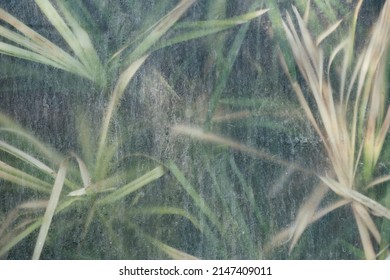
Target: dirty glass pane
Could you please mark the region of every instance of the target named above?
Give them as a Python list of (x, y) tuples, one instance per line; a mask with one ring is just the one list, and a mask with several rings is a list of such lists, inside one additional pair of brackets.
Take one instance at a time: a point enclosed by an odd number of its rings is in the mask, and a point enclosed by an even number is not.
[(23, 0), (0, 2), (0, 259), (378, 259), (388, 258), (390, 237), (389, 142), (387, 135), (390, 124), (388, 101), (390, 22), (390, 1), (350, 1), (176, 0)]

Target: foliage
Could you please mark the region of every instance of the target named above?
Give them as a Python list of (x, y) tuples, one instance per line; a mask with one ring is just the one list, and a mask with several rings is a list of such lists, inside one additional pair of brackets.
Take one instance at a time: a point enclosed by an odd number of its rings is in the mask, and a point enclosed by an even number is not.
[(265, 1), (185, 0), (169, 1), (36, 0), (7, 3), (0, 10), (0, 80), (1, 84), (0, 145), (0, 258), (139, 259), (193, 259), (197, 258), (214, 259), (325, 259), (387, 258), (389, 245), (388, 139), (387, 84), (388, 2), (382, 7), (383, 2), (320, 0)]
[[(390, 110), (385, 108), (386, 90), (385, 77), (387, 60), (386, 59), (390, 36), (389, 22), (390, 4), (387, 0), (382, 10), (367, 46), (361, 51), (362, 55), (358, 56), (352, 53), (355, 37), (353, 28), (343, 42), (335, 47), (328, 59), (328, 65), (325, 69), (324, 53), (320, 45), (325, 38), (333, 33), (339, 23), (327, 30), (315, 40), (311, 39), (310, 34), (297, 10), (293, 8), (299, 26), (297, 30), (289, 14), (284, 26), (299, 69), (309, 87), (315, 102), (315, 108), (311, 107), (299, 84), (289, 76), (300, 103), (308, 119), (321, 139), (332, 167), (331, 174), (318, 174), (322, 182), (313, 192), (311, 196), (298, 212), (295, 224), (291, 230), (292, 237), (290, 250), (294, 247), (304, 230), (315, 215), (321, 201), (326, 193), (324, 186), (328, 187), (343, 199), (328, 207), (333, 211), (338, 205), (351, 204), (353, 215), (356, 221), (366, 258), (375, 259), (376, 255), (372, 238), (376, 241), (378, 246), (381, 242), (381, 234), (369, 212), (389, 220), (390, 216), (390, 210), (368, 196), (367, 190), (381, 182), (388, 180), (387, 176), (374, 179), (374, 174), (390, 123)], [(332, 72), (336, 56), (342, 52), (344, 56), (338, 68), (340, 79), (336, 82)], [(362, 1), (360, 1), (355, 11), (358, 15)], [(355, 69), (349, 70), (350, 66)]]
[[(85, 160), (72, 151), (68, 156), (54, 151), (6, 116), (1, 114), (1, 132), (9, 140), (1, 141), (0, 149), (4, 152), (0, 176), (5, 181), (30, 189), (33, 199), (22, 203), (7, 214), (1, 229), (1, 248), (0, 255), (4, 256), (7, 252), (40, 227), (32, 259), (39, 259), (46, 243), (50, 244), (48, 237), (49, 230), (57, 215), (75, 215), (84, 212), (85, 219), (84, 228), (77, 241), (78, 249), (89, 246), (85, 239), (88, 233), (100, 222), (105, 228), (110, 240), (115, 240), (118, 228), (117, 224), (121, 217), (109, 215), (124, 205), (133, 206), (122, 210), (128, 213), (125, 217), (135, 216), (131, 213), (140, 197), (136, 196), (132, 200), (126, 199), (133, 193), (140, 194), (139, 190), (152, 183), (159, 186), (158, 179), (165, 175), (167, 169), (156, 160), (150, 159), (134, 154), (126, 154), (127, 149), (122, 150), (128, 140), (124, 137), (117, 138), (112, 124), (116, 117), (119, 105), (130, 82), (152, 52), (167, 46), (222, 31), (244, 23), (262, 15), (266, 10), (255, 11), (228, 19), (204, 21), (188, 21), (180, 25), (174, 25), (196, 1), (181, 1), (168, 12), (117, 50), (105, 61), (93, 43), (96, 38), (93, 32), (89, 33), (82, 25), (93, 16), (82, 13), (89, 13), (83, 3), (77, 4), (71, 1), (58, 1), (36, 0), (35, 3), (68, 46), (62, 47), (50, 41), (4, 10), (0, 9), (0, 17), (4, 24), (1, 28), (1, 36), (6, 40), (0, 44), (0, 53), (58, 68), (89, 80), (107, 96), (104, 107), (95, 109), (94, 114), (102, 113), (100, 126), (96, 126), (78, 113), (80, 152)], [(194, 258), (184, 253), (147, 234), (133, 222), (124, 219), (125, 226), (173, 258)], [(196, 225), (197, 221), (188, 213), (177, 207), (162, 206), (151, 208), (141, 207), (137, 214), (172, 215), (183, 216)], [(78, 109), (88, 113), (88, 108), (81, 108), (84, 104), (77, 104)], [(163, 5), (163, 11), (172, 6), (166, 1)], [(69, 229), (74, 231), (79, 225), (75, 222)], [(171, 34), (162, 39), (173, 26), (175, 27)], [(16, 146), (20, 141), (25, 142), (21, 149)], [(26, 152), (26, 143), (34, 146)], [(71, 9), (81, 7), (81, 14)], [(118, 254), (113, 256), (122, 258), (129, 255)], [(76, 166), (70, 164), (70, 159), (75, 159)], [(43, 217), (38, 213), (45, 208)], [(82, 14), (87, 18), (79, 18)], [(133, 259), (137, 255), (130, 255)], [(103, 3), (94, 3), (98, 6)]]

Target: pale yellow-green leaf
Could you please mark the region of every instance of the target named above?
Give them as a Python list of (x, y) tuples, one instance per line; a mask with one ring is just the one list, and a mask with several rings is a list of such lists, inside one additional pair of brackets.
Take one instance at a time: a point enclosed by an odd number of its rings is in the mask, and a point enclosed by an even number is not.
[(321, 42), (334, 32), (338, 27), (342, 21), (343, 20), (340, 20), (338, 21), (327, 29), (317, 37), (316, 42), (316, 44), (317, 46), (321, 44)]
[(0, 140), (0, 149), (26, 162), (47, 173), (52, 175), (55, 173), (52, 169), (42, 162), (34, 157), (19, 149), (5, 142)]
[(297, 215), (296, 219), (294, 223), (293, 233), (290, 247), (289, 251), (291, 252), (300, 238), (304, 231), (312, 221), (313, 217), (319, 206), (322, 200), (328, 191), (327, 188), (320, 184), (313, 192), (307, 200), (300, 208)]
[(65, 179), (68, 161), (66, 158), (61, 164), (56, 177), (51, 195), (50, 194), (49, 202), (44, 215), (41, 226), (35, 246), (32, 258), (36, 260), (39, 259), (47, 236), (52, 219), (56, 209)]
[[(372, 242), (370, 238), (369, 232), (367, 227), (358, 213), (356, 212), (354, 207), (353, 206), (354, 211), (355, 219), (357, 223), (359, 232), (366, 258), (367, 259), (371, 260), (375, 259), (376, 255), (373, 246)], [(355, 205), (357, 204), (352, 204)]]
[(103, 155), (106, 145), (109, 127), (113, 116), (117, 106), (118, 106), (120, 99), (121, 99), (128, 84), (138, 70), (144, 63), (148, 56), (146, 55), (133, 62), (120, 76), (111, 97), (110, 102), (104, 116), (103, 123), (101, 129), (99, 143), (98, 145), (96, 171), (100, 170), (100, 161)]
[(154, 169), (150, 171), (139, 177), (133, 181), (119, 188), (113, 192), (109, 194), (103, 198), (97, 201), (97, 205), (102, 205), (112, 203), (120, 199), (122, 199), (128, 195), (136, 191), (150, 183), (156, 180), (165, 174), (165, 172), (166, 172), (162, 166), (159, 166)]

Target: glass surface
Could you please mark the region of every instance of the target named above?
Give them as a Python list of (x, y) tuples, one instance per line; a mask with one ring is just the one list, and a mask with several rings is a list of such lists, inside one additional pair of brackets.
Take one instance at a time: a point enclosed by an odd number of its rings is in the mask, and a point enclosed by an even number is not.
[(390, 25), (390, 1), (346, 1), (181, 0), (36, 0), (2, 1), (0, 9), (0, 259), (345, 259), (384, 259), (389, 257), (390, 231), (390, 143), (387, 136), (390, 123), (388, 92)]

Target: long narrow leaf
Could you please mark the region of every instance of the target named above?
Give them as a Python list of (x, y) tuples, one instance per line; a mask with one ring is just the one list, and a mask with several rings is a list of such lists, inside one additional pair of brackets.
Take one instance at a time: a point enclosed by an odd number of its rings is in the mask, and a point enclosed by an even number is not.
[(166, 172), (162, 166), (159, 166), (154, 169), (146, 173), (142, 176), (120, 188), (103, 198), (98, 201), (97, 204), (100, 205), (109, 204), (121, 199), (145, 186), (150, 183), (156, 180), (165, 174), (165, 172)]
[(214, 226), (216, 226), (221, 233), (223, 232), (222, 228), (223, 228), (219, 221), (217, 217), (208, 205), (207, 203), (194, 188), (187, 180), (183, 174), (173, 161), (172, 163), (172, 160), (169, 164), (169, 168), (172, 173), (180, 183), (181, 185), (184, 189), (191, 197), (200, 210), (210, 221)]
[(198, 260), (198, 258), (194, 256), (182, 251), (177, 249), (162, 242), (158, 240), (153, 238), (149, 238), (150, 242), (164, 252), (170, 257), (175, 260)]
[[(226, 57), (219, 56), (217, 63), (219, 63), (220, 73), (214, 89), (211, 95), (207, 112), (205, 123), (205, 127), (208, 131), (211, 126), (211, 122), (220, 99), (228, 81), (229, 77), (245, 36), (245, 35), (248, 30), (249, 26), (248, 22), (242, 26), (240, 28), (235, 37), (231, 47)], [(218, 43), (223, 45), (223, 40)]]
[(388, 175), (381, 177), (377, 178), (371, 182), (371, 183), (367, 185), (366, 189), (373, 187), (379, 184), (381, 184), (390, 180), (390, 175)]
[(33, 254), (32, 259), (36, 260), (39, 259), (46, 239), (51, 222), (56, 209), (65, 179), (66, 172), (67, 168), (68, 160), (66, 159), (60, 166), (53, 188), (51, 195), (49, 199), (49, 202), (44, 215), (39, 233), (34, 250)]
[(39, 220), (30, 225), (24, 230), (20, 233), (15, 236), (8, 242), (6, 244), (4, 247), (0, 248), (0, 256), (2, 256), (5, 254), (21, 241), (29, 235), (34, 231), (41, 225), (41, 221)]
[(382, 216), (390, 220), (390, 209), (388, 209), (379, 203), (372, 199), (354, 190), (347, 188), (336, 181), (330, 178), (324, 177), (320, 177), (323, 182), (329, 187), (337, 194), (345, 198), (361, 204), (372, 210), (376, 215)]
[(55, 174), (55, 172), (49, 167), (48, 166), (32, 156), (9, 144), (5, 142), (1, 141), (0, 142), (0, 149), (12, 155), (41, 170), (51, 175)]
[(97, 157), (96, 161), (97, 161), (95, 173), (100, 171), (100, 162), (102, 158), (104, 151), (106, 147), (106, 144), (109, 128), (112, 118), (120, 100), (123, 95), (126, 88), (128, 84), (138, 70), (142, 65), (148, 56), (146, 55), (135, 61), (121, 74), (116, 85), (114, 90), (104, 117), (103, 122), (101, 129), (100, 137), (98, 146)]
[[(52, 24), (72, 49), (79, 59), (85, 64), (85, 56), (82, 44), (83, 43), (89, 40), (89, 37), (87, 36), (83, 38), (83, 42), (79, 41), (80, 38), (76, 36), (65, 22), (56, 9), (52, 5), (49, 0), (35, 0), (36, 3)], [(85, 71), (90, 73), (91, 69), (88, 70)]]
[[(273, 237), (269, 243), (270, 244), (266, 244), (265, 248), (264, 248), (266, 252), (270, 250), (275, 247), (279, 246), (286, 243), (286, 242), (290, 241), (294, 233), (296, 226), (295, 224), (294, 224), (290, 226), (281, 231)], [(319, 209), (312, 217), (309, 223), (313, 223), (317, 221), (329, 213), (332, 212), (337, 209), (350, 203), (350, 201), (345, 199), (342, 199), (322, 209)]]
[(220, 136), (209, 132), (205, 132), (201, 129), (194, 127), (183, 125), (177, 125), (172, 128), (173, 132), (178, 135), (186, 135), (194, 139), (202, 141), (226, 146), (234, 149), (235, 150), (240, 151), (257, 158), (285, 166), (293, 168), (302, 172), (306, 174), (315, 175), (315, 172), (284, 160), (263, 150), (256, 149), (252, 147), (246, 146), (238, 142), (231, 139)]
[(73, 71), (73, 70), (66, 67), (40, 54), (29, 51), (6, 43), (0, 42), (0, 53), (11, 56), (40, 63), (43, 64), (49, 65), (60, 69), (69, 71), (75, 73), (75, 74), (84, 75), (84, 73), (83, 72)]
[(297, 215), (295, 222), (294, 230), (289, 251), (291, 253), (292, 249), (293, 249), (300, 238), (304, 231), (308, 226), (311, 222), (314, 215), (322, 200), (328, 191), (327, 188), (322, 185), (320, 185), (313, 191), (311, 195), (308, 199), (300, 208)]
[(163, 206), (159, 207), (158, 206), (154, 207), (143, 207), (139, 209), (137, 208), (131, 209), (128, 214), (155, 215), (176, 215), (181, 216), (187, 219), (192, 223), (195, 228), (202, 231), (203, 225), (201, 225), (199, 221), (197, 221), (195, 217), (188, 212), (188, 210), (186, 210), (174, 207), (167, 207)]
[(78, 56), (81, 62), (85, 65), (88, 70), (94, 77), (94, 81), (104, 87), (106, 83), (106, 79), (104, 70), (97, 53), (87, 32), (81, 27), (77, 21), (70, 12), (61, 1), (57, 1), (57, 5), (61, 10), (75, 37), (79, 45), (79, 48), (82, 53)]
[(157, 239), (146, 233), (142, 230), (136, 225), (132, 223), (129, 223), (129, 227), (135, 230), (137, 233), (159, 249), (165, 253), (170, 257), (175, 260), (194, 260), (199, 259), (194, 256), (182, 251), (175, 248)]
[(84, 189), (85, 188), (87, 188), (91, 183), (91, 178), (89, 174), (88, 170), (85, 164), (81, 159), (81, 158), (76, 155), (77, 154), (71, 153), (71, 154), (75, 159), (76, 157), (77, 162), (79, 166), (80, 173), (82, 180)]
[(162, 19), (159, 23), (149, 34), (138, 46), (126, 59), (124, 65), (130, 65), (136, 60), (145, 55), (156, 42), (170, 29), (175, 22), (179, 20), (182, 15), (192, 6), (195, 0), (182, 0), (175, 8)]
[(354, 204), (354, 208), (356, 213), (360, 216), (361, 220), (365, 225), (371, 234), (375, 239), (378, 244), (380, 244), (381, 240), (381, 236), (380, 233), (371, 217), (366, 208), (360, 204)]
[(369, 232), (367, 228), (359, 214), (355, 211), (354, 210), (355, 219), (357, 223), (359, 232), (361, 239), (366, 258), (370, 260), (375, 259), (375, 254), (376, 256), (370, 237)]
[(51, 185), (48, 183), (37, 178), (9, 165), (2, 161), (0, 161), (0, 178), (3, 178), (2, 179), (18, 185), (27, 187), (32, 189), (35, 190), (46, 193), (51, 193), (50, 189)]
[(316, 44), (317, 46), (321, 44), (321, 42), (334, 32), (338, 27), (341, 24), (342, 20), (339, 20), (318, 36), (316, 40)]
[[(6, 32), (0, 34), (3, 36), (5, 36), (12, 41), (23, 46), (29, 50), (33, 51), (32, 60), (33, 60), (35, 56), (38, 58), (43, 56), (53, 62), (51, 63), (56, 63), (54, 66), (63, 69), (67, 69), (67, 71), (81, 75), (88, 76), (85, 71), (81, 63), (75, 59), (63, 50), (44, 37), (39, 34), (17, 19), (2, 9), (0, 9), (0, 19), (6, 22), (12, 26), (26, 37), (24, 38), (9, 30), (4, 28)], [(30, 57), (26, 57), (27, 60)]]
[(153, 49), (154, 50), (169, 46), (175, 44), (203, 37), (209, 35), (217, 33), (228, 29), (248, 22), (266, 13), (270, 9), (264, 9), (244, 14), (239, 16), (221, 20), (211, 20), (196, 22), (186, 22), (179, 24), (172, 29), (174, 36), (162, 41), (156, 45)]
[(16, 122), (6, 115), (0, 112), (0, 131), (10, 133), (14, 135), (20, 139), (20, 138), (27, 142), (31, 146), (37, 149), (37, 151), (43, 155), (53, 163), (59, 165), (63, 159), (63, 156), (59, 153), (51, 148), (41, 141), (30, 132), (23, 128), (20, 124)]

